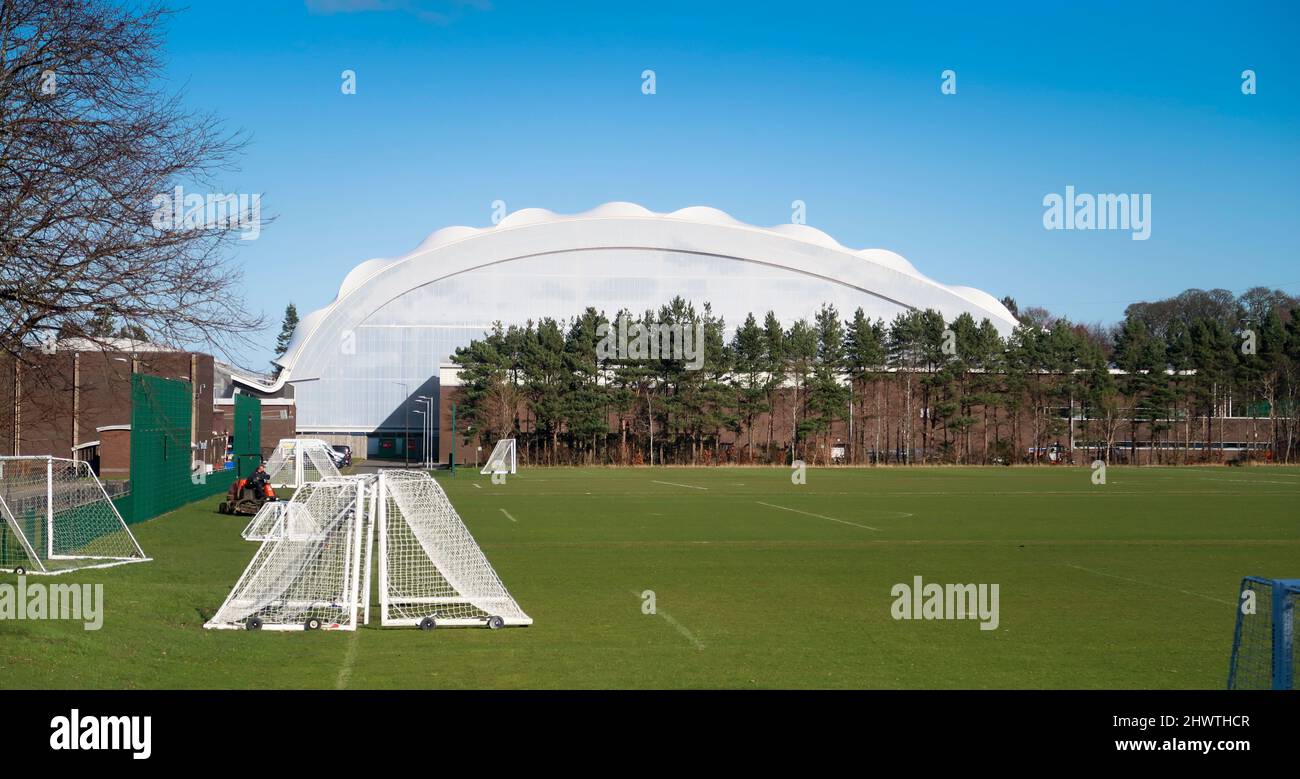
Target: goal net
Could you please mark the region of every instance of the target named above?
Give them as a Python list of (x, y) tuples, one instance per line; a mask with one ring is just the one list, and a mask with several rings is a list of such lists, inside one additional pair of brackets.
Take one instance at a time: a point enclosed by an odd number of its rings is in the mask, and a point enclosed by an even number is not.
[(480, 474), (500, 474), (507, 473), (512, 475), (517, 473), (516, 446), (516, 440), (512, 438), (497, 441)]
[(105, 567), (148, 560), (87, 462), (50, 457), (0, 457), (0, 564), (7, 569), (34, 574), (58, 574), (80, 569)]
[(1300, 579), (1278, 580), (1255, 577), (1248, 577), (1243, 580), (1239, 597), (1228, 681), (1228, 689), (1294, 689), (1297, 676), (1300, 672), (1300, 656), (1297, 652), (1295, 640), (1295, 616), (1300, 604)]
[(510, 595), (437, 482), (429, 474), (416, 471), (386, 471), (376, 475), (333, 477), (301, 487), (290, 501), (264, 505), (241, 535), (262, 545), (224, 603), (205, 628), (328, 629), (351, 630), (369, 621), (372, 557), (377, 547), (380, 624), (388, 626), (450, 627), (528, 625), (532, 622)]
[(362, 571), (362, 548), (367, 522), (367, 490), (372, 488), (372, 477), (339, 477), (302, 486), (289, 502), (265, 505), (242, 534), (246, 538), (263, 542), (219, 611), (204, 626), (208, 628), (262, 628), (274, 630), (313, 629), (355, 629), (364, 580), (368, 580), (368, 570)]
[(528, 625), (533, 622), (514, 601), (436, 480), (426, 473), (407, 471), (387, 472), (380, 476), (379, 532), (381, 625), (418, 625), (428, 617), (437, 626), (481, 626), (496, 616), (500, 625)]
[(272, 487), (294, 488), (340, 475), (326, 442), (318, 439), (303, 439), (282, 439), (265, 463)]
[[(303, 535), (317, 524), (305, 504), (298, 502), (271, 501), (263, 504), (241, 533), (242, 538), (251, 541), (262, 541), (275, 540), (290, 535)], [(313, 485), (307, 485), (302, 489), (310, 490)]]

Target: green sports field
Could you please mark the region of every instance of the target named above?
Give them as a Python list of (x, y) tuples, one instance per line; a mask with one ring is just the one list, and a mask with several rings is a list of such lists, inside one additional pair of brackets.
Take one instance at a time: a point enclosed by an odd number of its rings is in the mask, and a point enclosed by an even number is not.
[[(216, 514), (217, 497), (132, 527), (154, 562), (72, 574), (56, 580), (105, 583), (104, 627), (86, 632), (78, 622), (0, 621), (0, 686), (8, 688), (808, 688), (1221, 688), (1225, 681), (1238, 583), (1243, 576), (1300, 577), (1300, 468), (1110, 468), (1106, 485), (1093, 485), (1087, 468), (1007, 468), (809, 469), (805, 485), (793, 484), (788, 468), (530, 469), (498, 485), (470, 470), (439, 479), (511, 592), (536, 623), (528, 629), (364, 629), (354, 632), (205, 631), (201, 625), (220, 605), (256, 548), (238, 535), (246, 520)], [(928, 582), (999, 584), (999, 627), (983, 632), (976, 621), (902, 621), (891, 618), (891, 587), (919, 576)], [(643, 614), (641, 593), (653, 590), (657, 614)]]

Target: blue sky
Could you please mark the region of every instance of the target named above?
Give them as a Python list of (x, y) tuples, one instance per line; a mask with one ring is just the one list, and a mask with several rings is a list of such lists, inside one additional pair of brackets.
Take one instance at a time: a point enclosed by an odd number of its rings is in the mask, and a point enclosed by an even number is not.
[[(194, 0), (168, 25), (168, 79), (192, 107), (212, 110), (253, 137), (240, 169), (226, 176), (225, 191), (259, 192), (276, 221), (239, 251), (249, 305), (273, 321), (260, 339), (266, 352), (240, 361), (265, 366), (286, 301), (305, 313), (331, 301), (345, 273), (363, 259), (403, 254), (440, 226), (490, 224), (492, 200), (571, 214), (615, 199), (661, 211), (706, 204), (761, 226), (790, 221), (792, 200), (807, 203), (807, 222), (849, 246), (893, 249), (938, 281), (977, 287), (1084, 321), (1116, 321), (1129, 302), (1172, 295), (1186, 288), (1277, 286), (1300, 295), (1300, 46), (1300, 6), (1290, 3), (807, 3), (655, 3), (378, 0)], [(1071, 186), (1088, 193), (1151, 193), (1151, 239), (1138, 242), (1122, 231), (1050, 231), (1043, 229), (1043, 197)], [(956, 71), (957, 95), (940, 94), (940, 73)], [(357, 72), (357, 95), (340, 93), (342, 70)], [(1241, 71), (1256, 71), (1258, 94), (1242, 95)], [(656, 71), (656, 95), (640, 92), (644, 69)]]

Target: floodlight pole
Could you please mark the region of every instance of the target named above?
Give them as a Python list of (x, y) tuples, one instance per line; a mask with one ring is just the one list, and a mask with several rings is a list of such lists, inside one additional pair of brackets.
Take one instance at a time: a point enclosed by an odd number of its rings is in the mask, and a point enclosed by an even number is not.
[(450, 446), (450, 469), (452, 477), (455, 477), (456, 446), (457, 424), (457, 404), (453, 404), (452, 409), (451, 439)]
[(430, 422), (432, 415), (432, 403), (424, 396), (417, 396), (415, 401), (426, 404), (426, 412), (422, 419), (421, 438), (422, 436), (422, 452), (421, 461), (422, 467), (427, 467), (428, 461), (428, 433)]
[(404, 382), (391, 382), (403, 388), (403, 403), (405, 414), (403, 441), (404, 455), (404, 465), (409, 466), (409, 417), (410, 413), (407, 386)]
[[(427, 423), (427, 415), (424, 411), (416, 410), (412, 413), (414, 413), (421, 416), (422, 428), (422, 438), (423, 436), (424, 430)], [(423, 441), (422, 444), (423, 447)]]
[(427, 469), (432, 469), (434, 462), (432, 456), (428, 453), (432, 443), (435, 420), (434, 416), (432, 412), (434, 408), (434, 399), (429, 396), (416, 396), (428, 403), (429, 415), (426, 419), (427, 429), (426, 436), (425, 463)]

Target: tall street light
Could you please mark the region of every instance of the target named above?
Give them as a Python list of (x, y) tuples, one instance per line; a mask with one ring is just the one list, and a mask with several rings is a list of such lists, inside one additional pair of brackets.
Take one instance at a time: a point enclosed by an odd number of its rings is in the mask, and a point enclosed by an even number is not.
[(425, 403), (427, 412), (415, 412), (424, 414), (422, 430), (423, 437), (422, 452), (423, 467), (430, 468), (428, 455), (429, 445), (429, 431), (432, 425), (433, 413), (433, 406), (430, 398), (426, 396), (416, 396), (416, 402)]
[(409, 402), (409, 396), (406, 383), (402, 382), (391, 382), (403, 388), (402, 402), (405, 412), (405, 426), (403, 438), (404, 458), (404, 465), (409, 466), (409, 417), (410, 413)]
[(422, 432), (425, 424), (427, 426), (427, 416), (425, 412), (417, 409), (411, 412), (422, 417), (421, 421), (422, 425)]
[(417, 398), (426, 402), (428, 406), (428, 415), (426, 419), (428, 444), (426, 448), (426, 467), (430, 469), (433, 467), (434, 463), (430, 449), (433, 439), (433, 435), (437, 421), (434, 413), (435, 409), (434, 400), (431, 396), (417, 396)]

